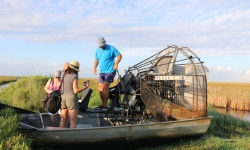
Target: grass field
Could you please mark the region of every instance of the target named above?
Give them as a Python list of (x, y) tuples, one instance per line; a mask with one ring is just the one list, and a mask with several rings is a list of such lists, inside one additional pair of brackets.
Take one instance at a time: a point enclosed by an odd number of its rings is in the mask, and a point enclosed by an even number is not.
[(221, 82), (209, 82), (208, 85), (208, 103), (209, 103), (214, 106), (219, 107), (233, 109), (241, 110), (245, 110), (250, 111), (250, 83), (239, 83)]

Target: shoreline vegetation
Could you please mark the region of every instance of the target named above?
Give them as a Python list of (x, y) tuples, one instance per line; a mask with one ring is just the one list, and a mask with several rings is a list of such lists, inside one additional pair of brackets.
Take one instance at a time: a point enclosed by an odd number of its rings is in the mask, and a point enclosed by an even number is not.
[(246, 111), (250, 111), (250, 83), (243, 83), (223, 82), (209, 82), (208, 85), (208, 103), (215, 107), (237, 110)]
[(32, 139), (30, 139), (21, 134), (17, 131), (18, 125), (18, 121), (22, 120), (21, 119), (21, 116), (17, 116), (17, 114), (13, 113), (15, 111), (9, 108), (7, 108), (5, 109), (0, 110), (0, 149), (3, 150), (30, 150), (31, 148)]
[(0, 76), (0, 86), (6, 84), (13, 82), (15, 82), (22, 77), (20, 76)]
[[(250, 149), (250, 122), (245, 121), (228, 115), (221, 114), (212, 107), (216, 105), (218, 106), (228, 108), (235, 108), (246, 109), (247, 103), (249, 104), (250, 100), (248, 92), (250, 93), (250, 83), (223, 83), (213, 82), (208, 84), (208, 104), (209, 102), (208, 114), (214, 117), (212, 120), (208, 130), (203, 137), (199, 139), (177, 142), (155, 147), (144, 147), (139, 150), (160, 150), (164, 149), (179, 150), (212, 149)], [(46, 94), (43, 88), (47, 81), (47, 80), (53, 76), (31, 76), (27, 77), (21, 77), (16, 83), (12, 83), (6, 88), (1, 89), (0, 96), (0, 102), (10, 105), (37, 112), (46, 112), (41, 101), (46, 95)], [(9, 109), (0, 110), (0, 135), (6, 135), (4, 136), (0, 136), (0, 149), (21, 149), (39, 149), (43, 149), (41, 148), (33, 147), (32, 140), (17, 132), (18, 121), (20, 118)], [(95, 107), (101, 104), (97, 87), (97, 79), (89, 78), (81, 78), (79, 81), (79, 86), (81, 86), (85, 80), (90, 80), (90, 87), (93, 91), (89, 105), (89, 107)], [(117, 81), (111, 85), (116, 85)]]

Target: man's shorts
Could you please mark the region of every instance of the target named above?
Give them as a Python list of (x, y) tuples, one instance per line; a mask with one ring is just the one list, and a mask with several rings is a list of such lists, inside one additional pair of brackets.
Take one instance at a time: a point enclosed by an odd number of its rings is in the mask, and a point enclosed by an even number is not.
[(79, 108), (79, 104), (78, 101), (79, 99), (77, 95), (75, 94), (68, 94), (64, 93), (60, 96), (62, 96), (61, 107), (63, 109), (68, 108), (66, 109), (74, 110)]
[(113, 73), (100, 73), (99, 76), (98, 83), (102, 83), (107, 82), (112, 83), (114, 80), (114, 78), (116, 74), (116, 72), (111, 72)]

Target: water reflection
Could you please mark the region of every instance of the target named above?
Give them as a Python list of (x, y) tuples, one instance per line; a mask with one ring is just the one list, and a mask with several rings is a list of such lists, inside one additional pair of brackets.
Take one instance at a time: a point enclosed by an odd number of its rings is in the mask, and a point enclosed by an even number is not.
[(244, 111), (234, 110), (230, 110), (223, 108), (215, 108), (215, 111), (216, 109), (219, 113), (223, 114), (227, 114), (234, 117), (244, 120), (249, 121), (250, 123), (250, 111)]

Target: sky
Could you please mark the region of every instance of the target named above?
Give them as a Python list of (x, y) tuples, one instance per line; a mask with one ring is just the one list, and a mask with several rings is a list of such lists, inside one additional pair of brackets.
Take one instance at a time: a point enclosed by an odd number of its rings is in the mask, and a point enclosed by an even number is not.
[(195, 53), (209, 70), (208, 82), (250, 82), (250, 1), (248, 0), (179, 0), (0, 0), (0, 75), (14, 76), (43, 75), (52, 75), (55, 70), (62, 69), (64, 62), (69, 62), (76, 60), (80, 62), (80, 67), (79, 78), (98, 78), (92, 73), (93, 68), (94, 54), (97, 47), (96, 40), (101, 36), (105, 38), (108, 44), (112, 45), (121, 52), (123, 57), (118, 69), (120, 74), (124, 74), (124, 70), (162, 50), (169, 45), (183, 46), (187, 47)]

